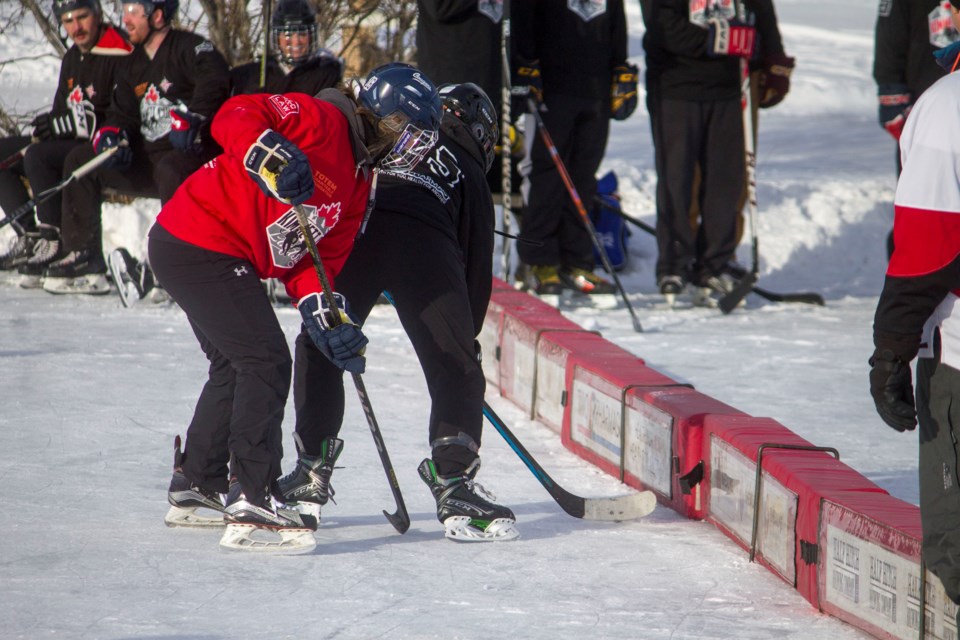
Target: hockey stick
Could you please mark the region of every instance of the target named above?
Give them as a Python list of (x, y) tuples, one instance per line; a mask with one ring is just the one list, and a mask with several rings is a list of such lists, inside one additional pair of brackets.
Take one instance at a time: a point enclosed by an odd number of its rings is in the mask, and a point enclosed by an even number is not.
[[(752, 292), (770, 301), (789, 303), (801, 303), (825, 306), (825, 300), (821, 294), (813, 292), (778, 293), (753, 285)], [(623, 219), (655, 237), (656, 229), (651, 225), (626, 213), (619, 207), (607, 207), (612, 210)], [(739, 279), (745, 276), (747, 272), (741, 267), (731, 262), (725, 267), (733, 276)], [(595, 201), (601, 204), (607, 204), (598, 197)]]
[(12, 223), (30, 212), (38, 205), (48, 200), (58, 193), (75, 180), (83, 177), (99, 167), (115, 153), (119, 147), (112, 147), (97, 155), (89, 161), (77, 168), (66, 178), (56, 185), (42, 192), (16, 209), (9, 215), (0, 221), (0, 228)]
[(631, 520), (643, 517), (651, 513), (656, 505), (656, 497), (652, 491), (644, 491), (612, 498), (584, 498), (573, 494), (558, 485), (554, 481), (519, 441), (485, 400), (483, 410), (484, 415), (564, 511), (574, 517), (589, 520), (603, 520), (614, 521)]
[[(353, 373), (352, 377), (372, 436), (377, 449), (397, 507), (397, 512), (392, 514), (383, 509), (383, 514), (399, 533), (403, 534), (409, 529), (410, 519), (404, 503), (401, 491), (370, 401), (360, 374)], [(298, 222), (323, 290), (323, 294), (328, 306), (332, 311), (331, 322), (334, 326), (341, 324), (340, 314), (324, 267), (309, 227), (309, 223), (303, 205), (295, 205), (294, 209)]]
[(267, 60), (269, 53), (271, 10), (271, 0), (262, 0), (262, 7), (263, 29), (264, 34), (263, 49), (259, 75), (259, 87), (264, 90), (266, 83), (266, 76)]
[(594, 246), (607, 272), (612, 278), (632, 318), (634, 330), (638, 332), (643, 332), (641, 324), (629, 300), (617, 274), (611, 265), (604, 245), (600, 241), (583, 203), (551, 137), (545, 126), (534, 99), (528, 97), (528, 109), (533, 114), (537, 128), (546, 147), (565, 185), (567, 191), (588, 231)]
[[(752, 117), (752, 99), (749, 64), (746, 58), (740, 57), (741, 77), (741, 99), (747, 190), (751, 239), (751, 269), (738, 282), (733, 289), (719, 300), (718, 306), (723, 313), (727, 314), (737, 307), (758, 281), (759, 271), (758, 236), (756, 217), (757, 205), (756, 182), (756, 153)], [(738, 17), (742, 22), (746, 22), (745, 8), (742, 0), (736, 0)]]
[(503, 229), (501, 248), (502, 275), (503, 281), (508, 281), (510, 276), (511, 260), (510, 233), (512, 213), (512, 172), (511, 145), (509, 128), (511, 124), (511, 105), (512, 85), (509, 60), (511, 28), (511, 0), (503, 0), (501, 23), (501, 40), (500, 44), (502, 63), (501, 120), (501, 155), (502, 167), (501, 182)]
[(0, 162), (0, 170), (8, 169), (20, 161), (24, 157), (27, 150), (33, 143), (33, 141), (12, 154)]

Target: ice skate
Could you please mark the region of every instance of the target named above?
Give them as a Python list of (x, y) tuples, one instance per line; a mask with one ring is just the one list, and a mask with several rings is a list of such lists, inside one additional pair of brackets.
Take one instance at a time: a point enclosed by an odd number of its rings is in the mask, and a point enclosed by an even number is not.
[(317, 545), (310, 526), (306, 525), (300, 515), (277, 504), (271, 495), (266, 495), (260, 504), (254, 504), (245, 497), (238, 482), (231, 482), (225, 513), (226, 528), (219, 544), (223, 550), (292, 555), (310, 553)]
[(19, 233), (6, 252), (0, 255), (0, 270), (11, 270), (26, 262), (30, 257), (33, 251), (33, 247), (40, 238), (40, 234), (35, 231)]
[(173, 474), (168, 491), (168, 501), (171, 506), (163, 519), (168, 527), (224, 527), (223, 513), (224, 509), (223, 496), (218, 492), (202, 488), (192, 483), (182, 472), (183, 457), (180, 435), (175, 437)]
[(678, 296), (683, 290), (685, 286), (683, 278), (678, 275), (667, 274), (658, 278), (658, 287), (660, 292), (668, 306), (672, 308), (676, 305), (676, 301)]
[(85, 249), (70, 252), (63, 258), (50, 264), (45, 271), (43, 281), (43, 289), (48, 292), (58, 294), (73, 294), (77, 293), (99, 295), (110, 293), (110, 284), (106, 277), (106, 266), (103, 262), (102, 256), (95, 255), (93, 251)]
[[(473, 480), (479, 469), (479, 457), (462, 473), (445, 477), (438, 475), (433, 461), (428, 458), (422, 461), (418, 468), (421, 477), (431, 490), (437, 502), (437, 516), (439, 521), (444, 524), (446, 537), (453, 540), (469, 542), (504, 541), (516, 539), (520, 535), (515, 526), (515, 516), (509, 508), (491, 502), (495, 497)], [(477, 491), (486, 495), (490, 500), (478, 495)]]
[(303, 453), (303, 447), (299, 437), (295, 437), (299, 457), (295, 469), (289, 474), (281, 478), (278, 483), (284, 500), (288, 506), (303, 514), (311, 516), (319, 523), (321, 507), (329, 500), (333, 500), (335, 493), (330, 482), (335, 463), (343, 448), (343, 440), (336, 438), (327, 438), (322, 441), (320, 456), (308, 456)]
[(42, 288), (43, 283), (42, 279), (47, 267), (52, 263), (62, 258), (60, 236), (58, 228), (45, 224), (39, 224), (39, 238), (33, 247), (31, 254), (26, 261), (20, 264), (17, 269), (20, 276), (19, 287), (26, 289), (33, 289)]
[(120, 295), (122, 305), (127, 308), (131, 307), (150, 293), (154, 287), (154, 280), (152, 272), (146, 264), (141, 264), (131, 255), (127, 249), (120, 247), (110, 253), (107, 260), (109, 270)]
[[(717, 275), (713, 275), (706, 278), (697, 286), (693, 288), (692, 299), (694, 306), (712, 308), (718, 308), (719, 302), (722, 298), (728, 294), (735, 288), (737, 281), (733, 276), (728, 273), (724, 273)], [(745, 304), (745, 300), (742, 300), (739, 306)]]

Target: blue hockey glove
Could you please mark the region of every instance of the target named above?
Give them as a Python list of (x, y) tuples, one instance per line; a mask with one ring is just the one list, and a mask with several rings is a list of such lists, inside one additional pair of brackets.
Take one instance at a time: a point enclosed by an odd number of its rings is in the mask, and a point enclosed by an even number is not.
[(365, 359), (363, 355), (368, 340), (350, 313), (346, 299), (339, 293), (333, 294), (337, 304), (337, 313), (330, 309), (322, 293), (312, 293), (300, 299), (297, 306), (302, 316), (305, 327), (310, 337), (319, 350), (337, 367), (355, 374), (363, 373), (365, 369)]
[(917, 424), (911, 373), (909, 363), (905, 363), (889, 349), (877, 350), (869, 361), (871, 367), (870, 376), (870, 391), (875, 403), (877, 412), (887, 425), (899, 432), (915, 429)]
[(301, 204), (312, 196), (314, 189), (312, 173), (307, 157), (296, 145), (275, 131), (267, 128), (249, 148), (244, 159), (245, 168), (264, 193), (285, 203), (296, 205)]
[(178, 150), (188, 153), (199, 153), (200, 129), (205, 120), (204, 116), (188, 111), (185, 106), (170, 110), (171, 118), (171, 130), (168, 135), (171, 145)]
[(99, 154), (113, 147), (118, 147), (118, 151), (101, 166), (105, 168), (111, 168), (120, 171), (124, 171), (129, 168), (133, 158), (133, 153), (129, 143), (129, 139), (126, 132), (115, 127), (102, 127), (95, 135), (92, 142), (95, 152)]

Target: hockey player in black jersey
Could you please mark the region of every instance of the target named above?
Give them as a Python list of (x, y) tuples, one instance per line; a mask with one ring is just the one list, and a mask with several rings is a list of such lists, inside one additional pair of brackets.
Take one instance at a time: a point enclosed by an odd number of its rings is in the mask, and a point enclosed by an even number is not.
[(105, 293), (109, 290), (102, 250), (100, 215), (104, 188), (109, 187), (124, 193), (159, 197), (164, 204), (188, 176), (221, 151), (209, 134), (209, 122), (229, 94), (229, 69), (223, 57), (208, 39), (171, 26), (179, 6), (179, 0), (129, 0), (122, 3), (122, 22), (135, 48), (126, 71), (117, 83), (106, 119), (95, 134), (92, 147), (83, 147), (68, 157), (65, 170), (69, 172), (108, 148), (119, 148), (108, 164), (63, 189), (62, 239), (65, 256), (45, 269), (42, 288), (53, 293)]
[[(35, 195), (52, 188), (64, 178), (65, 157), (74, 149), (87, 146), (97, 126), (105, 117), (113, 87), (133, 49), (116, 28), (104, 20), (99, 0), (53, 0), (54, 14), (72, 43), (61, 62), (59, 79), (50, 109), (38, 115), (32, 122), (32, 135), (0, 139), (0, 158), (19, 158), (0, 171), (0, 207), (8, 215), (31, 199), (23, 179), (27, 180)], [(11, 249), (0, 258), (0, 269), (19, 269), (24, 286), (30, 286), (32, 280), (29, 274), (60, 256), (61, 196), (57, 194), (36, 206), (36, 221), (30, 213), (14, 224), (18, 237)]]
[(328, 50), (319, 47), (317, 31), (316, 13), (306, 0), (280, 0), (274, 8), (271, 16), (270, 45), (272, 56), (266, 60), (265, 84), (261, 85), (261, 61), (255, 61), (235, 67), (231, 72), (232, 94), (267, 93), (275, 94), (297, 92), (314, 95), (323, 89), (336, 86), (342, 80), (343, 62)]
[[(485, 383), (475, 339), (481, 330), (491, 292), (494, 213), (492, 198), (484, 176), (493, 161), (499, 133), (494, 107), (480, 87), (470, 83), (441, 87), (444, 110), (439, 140), (430, 155), (409, 173), (381, 173), (373, 214), (336, 281), (338, 292), (351, 301), (351, 314), (362, 323), (383, 293), (392, 301), (423, 369), (432, 402), (428, 441), (433, 455), (422, 462), (418, 470), (437, 501), (437, 518), (445, 524), (447, 537), (459, 540), (508, 540), (518, 536), (512, 511), (480, 496), (475, 480), (479, 464)], [(302, 337), (297, 339), (294, 380), (298, 466), (279, 482), (285, 499), (316, 515), (332, 493), (330, 476), (343, 444), (338, 437), (343, 418), (344, 398), (342, 372)]]

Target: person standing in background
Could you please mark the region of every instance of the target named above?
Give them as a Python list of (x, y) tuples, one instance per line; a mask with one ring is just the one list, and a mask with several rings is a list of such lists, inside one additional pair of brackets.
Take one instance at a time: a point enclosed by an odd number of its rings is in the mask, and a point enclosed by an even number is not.
[[(913, 106), (925, 90), (945, 74), (945, 70), (936, 64), (933, 52), (958, 40), (960, 33), (951, 19), (950, 0), (879, 0), (875, 30), (873, 76), (877, 85), (879, 125), (898, 142), (907, 117)], [(893, 255), (894, 237), (892, 229), (887, 238), (887, 256)], [(895, 147), (896, 174), (899, 178), (901, 170), (899, 147)]]

